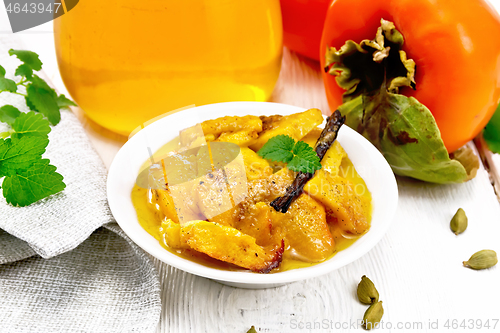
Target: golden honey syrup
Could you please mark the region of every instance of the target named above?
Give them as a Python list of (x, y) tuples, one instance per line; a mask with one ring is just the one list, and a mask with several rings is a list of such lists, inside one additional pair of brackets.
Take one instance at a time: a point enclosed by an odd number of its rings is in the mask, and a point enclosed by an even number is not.
[(267, 101), (271, 95), (280, 71), (282, 50), (282, 30), (280, 4), (278, 0), (246, 0), (230, 1), (208, 0), (155, 0), (147, 1), (125, 0), (116, 1), (86, 0), (79, 3), (70, 13), (54, 20), (54, 37), (60, 73), (66, 87), (75, 101), (93, 121), (117, 133), (127, 135), (137, 127), (155, 117), (180, 107), (232, 101)]
[[(151, 190), (135, 185), (131, 194), (132, 201), (137, 213), (138, 220), (142, 227), (150, 234), (157, 239), (166, 250), (181, 257), (212, 268), (235, 271), (244, 271), (245, 269), (236, 266), (229, 263), (223, 262), (193, 250), (187, 249), (182, 250), (170, 248), (166, 243), (160, 231), (161, 222), (164, 218), (164, 216), (154, 200), (151, 200)], [(364, 181), (357, 172), (348, 157), (344, 157), (340, 166), (339, 176), (350, 182), (361, 203), (360, 207), (364, 216), (370, 221), (372, 208), (371, 201), (371, 195)], [(363, 235), (352, 235), (341, 230), (337, 224), (329, 223), (329, 228), (335, 242), (335, 252), (324, 260), (329, 260), (338, 252), (346, 249)], [(309, 262), (298, 260), (293, 253), (293, 249), (287, 248), (284, 253), (282, 262), (279, 266), (271, 271), (271, 273), (312, 266), (320, 262)], [(163, 156), (177, 147), (178, 141), (174, 140), (168, 143), (155, 153), (155, 157)]]

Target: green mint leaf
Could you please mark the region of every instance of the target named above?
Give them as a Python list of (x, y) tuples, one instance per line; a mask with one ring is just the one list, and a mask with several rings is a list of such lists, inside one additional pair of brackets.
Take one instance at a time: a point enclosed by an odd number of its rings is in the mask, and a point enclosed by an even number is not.
[(26, 104), (30, 110), (37, 112), (39, 112), (33, 103), (31, 103), (27, 96), (25, 96), (25, 100)]
[[(60, 114), (59, 107), (57, 104), (56, 97), (52, 90), (47, 90), (38, 86), (35, 84), (29, 84), (27, 87), (27, 95), (26, 99), (28, 107), (33, 111), (37, 111), (41, 113), (46, 116), (52, 125), (56, 125), (60, 120)], [(34, 79), (37, 76), (33, 76)]]
[(18, 50), (10, 49), (9, 51), (9, 55), (14, 55), (21, 61), (32, 68), (33, 70), (37, 71), (41, 70), (42, 66), (42, 62), (40, 61), (39, 57), (35, 52), (23, 50)]
[(258, 151), (258, 155), (263, 158), (278, 162), (282, 162), (287, 163), (288, 169), (298, 172), (313, 173), (317, 170), (321, 169), (321, 165), (320, 160), (313, 148), (306, 143), (302, 141), (295, 142), (293, 138), (287, 135), (279, 135), (272, 138)]
[(300, 172), (309, 173), (313, 173), (317, 170), (321, 169), (321, 165), (320, 160), (315, 151), (312, 147), (305, 142), (301, 141), (297, 141), (293, 149), (294, 158), (287, 164), (287, 168), (293, 171)]
[(492, 139), (489, 137), (485, 137), (485, 140), (489, 150), (493, 152), (494, 153), (500, 154), (500, 140), (496, 139)]
[(0, 77), (0, 92), (3, 91), (16, 92), (17, 90), (17, 86), (16, 82), (10, 79), (8, 79), (4, 77)]
[(496, 110), (493, 116), (488, 123), (484, 129), (483, 136), (486, 142), (488, 147), (491, 151), (496, 153), (500, 153), (500, 104)]
[(10, 139), (0, 140), (0, 177), (5, 176), (10, 176), (15, 175), (17, 171), (27, 169), (34, 163), (40, 160), (42, 155), (45, 151), (45, 149), (49, 142), (48, 138), (32, 137), (27, 136), (20, 139)]
[(5, 105), (1, 107), (0, 108), (0, 121), (12, 126), (18, 116), (19, 117), (22, 113), (15, 107), (11, 105)]
[(48, 120), (44, 118), (42, 114), (40, 114), (33, 112), (27, 112), (29, 113), (24, 113), (17, 118), (11, 127), (16, 131), (10, 136), (13, 138), (17, 138), (28, 137), (33, 136), (46, 138), (51, 130), (50, 125)]
[(258, 155), (263, 158), (278, 162), (282, 162), (287, 163), (292, 160), (293, 156), (292, 150), (295, 144), (295, 140), (291, 137), (287, 135), (277, 135), (266, 142), (262, 148), (258, 151)]
[(15, 74), (17, 76), (23, 76), (29, 79), (31, 79), (33, 75), (33, 70), (29, 65), (25, 64), (22, 64), (16, 69)]
[(55, 98), (57, 98), (57, 94), (56, 94), (55, 90), (48, 85), (45, 80), (36, 75), (33, 75), (32, 79), (31, 77), (31, 85), (36, 86), (34, 87), (40, 88), (47, 91), (48, 92)]
[(63, 190), (66, 186), (63, 181), (63, 177), (56, 172), (56, 167), (49, 164), (50, 160), (44, 159), (35, 163), (27, 170), (23, 170), (14, 175), (6, 177), (2, 184), (3, 194), (7, 202), (15, 206), (23, 207), (31, 204), (50, 195), (57, 193)]
[[(42, 79), (32, 72), (41, 70), (43, 64), (36, 53), (30, 51), (10, 49), (9, 54), (17, 57), (23, 63), (15, 70), (15, 75), (26, 78), (29, 83), (26, 89), (26, 94), (25, 98), (27, 106), (32, 110), (40, 113), (31, 112), (23, 113), (13, 106), (7, 105), (0, 107), (0, 122), (5, 122), (11, 126), (12, 130), (0, 133), (0, 178), (5, 177), (1, 187), (7, 202), (15, 206), (26, 206), (50, 195), (59, 192), (65, 188), (62, 176), (56, 172), (56, 167), (49, 165), (50, 161), (41, 157), (49, 143), (48, 134), (51, 130), (49, 122), (55, 125), (60, 121), (60, 108), (75, 104), (63, 95), (58, 96), (56, 92)], [(6, 70), (0, 65), (0, 91), (17, 93), (17, 85), (15, 81), (5, 78)], [(27, 82), (24, 78), (22, 82)], [(10, 138), (4, 139), (10, 135)]]
[(70, 106), (77, 106), (74, 102), (65, 97), (65, 96), (66, 95), (62, 94), (58, 96), (57, 97), (56, 101), (59, 108), (64, 108)]

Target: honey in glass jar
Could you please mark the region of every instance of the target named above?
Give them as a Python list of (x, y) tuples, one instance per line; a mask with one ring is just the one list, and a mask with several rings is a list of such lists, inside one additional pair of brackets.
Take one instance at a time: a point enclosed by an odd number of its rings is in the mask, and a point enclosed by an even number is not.
[(54, 35), (60, 73), (69, 93), (90, 118), (99, 124), (115, 132), (126, 135), (145, 122), (168, 111), (193, 104), (198, 105), (229, 101), (265, 101), (270, 97), (279, 73), (282, 53), (282, 27), (279, 0), (149, 0), (145, 1), (119, 0), (84, 0), (68, 13), (54, 20)]

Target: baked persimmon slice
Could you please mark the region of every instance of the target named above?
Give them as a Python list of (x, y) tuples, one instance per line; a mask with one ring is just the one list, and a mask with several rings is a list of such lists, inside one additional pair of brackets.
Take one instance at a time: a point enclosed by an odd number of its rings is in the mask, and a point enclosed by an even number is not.
[(191, 248), (199, 252), (204, 253), (213, 258), (239, 266), (260, 273), (268, 273), (274, 268), (278, 267), (281, 261), (284, 250), (284, 240), (274, 246), (261, 247), (257, 245), (255, 237), (247, 235), (232, 227), (208, 221), (191, 221), (182, 225), (180, 229), (180, 242), (186, 244)]

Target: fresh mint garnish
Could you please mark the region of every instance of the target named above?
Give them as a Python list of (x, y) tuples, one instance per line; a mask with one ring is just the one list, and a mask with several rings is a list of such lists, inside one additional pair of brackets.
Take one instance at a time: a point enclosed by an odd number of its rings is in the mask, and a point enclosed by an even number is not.
[(301, 141), (296, 142), (293, 138), (287, 135), (277, 135), (264, 144), (264, 146), (258, 151), (258, 155), (266, 159), (273, 161), (287, 163), (287, 168), (293, 171), (308, 173), (313, 173), (317, 170), (321, 169), (321, 165), (320, 160), (313, 148), (305, 142)]
[[(31, 111), (27, 113), (22, 113), (15, 107), (11, 105), (0, 106), (0, 121), (9, 125), (11, 130), (0, 133), (0, 179), (3, 178), (2, 187), (3, 194), (7, 202), (15, 206), (26, 206), (50, 195), (62, 191), (65, 187), (62, 176), (56, 172), (56, 167), (50, 164), (50, 160), (41, 158), (49, 142), (48, 134), (51, 130), (50, 124), (55, 125), (61, 120), (60, 108), (77, 105), (63, 95), (58, 95), (44, 80), (34, 73), (42, 69), (42, 63), (36, 53), (30, 51), (10, 49), (9, 54), (17, 57), (22, 63), (15, 71), (16, 80), (5, 78), (6, 70), (0, 65), (0, 93), (11, 93), (24, 96), (26, 104)], [(18, 91), (20, 87), (24, 87), (26, 92)]]

